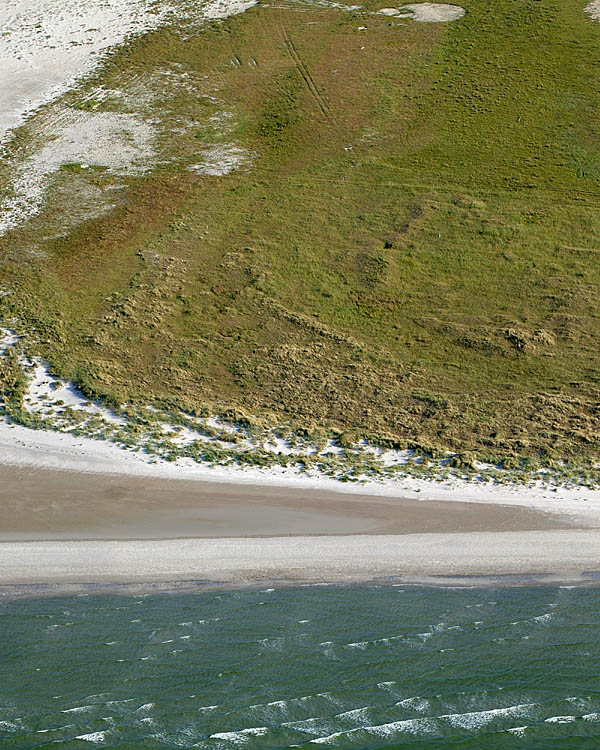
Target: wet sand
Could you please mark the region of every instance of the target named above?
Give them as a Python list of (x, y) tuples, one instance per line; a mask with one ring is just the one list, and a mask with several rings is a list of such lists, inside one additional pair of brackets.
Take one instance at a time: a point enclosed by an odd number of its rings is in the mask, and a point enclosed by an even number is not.
[(573, 527), (574, 522), (567, 516), (546, 514), (530, 508), (489, 503), (430, 500), (341, 493), (321, 490), (152, 478), (100, 475), (0, 466), (0, 541), (208, 538), (375, 534), (380, 535), (455, 532), (548, 530)]

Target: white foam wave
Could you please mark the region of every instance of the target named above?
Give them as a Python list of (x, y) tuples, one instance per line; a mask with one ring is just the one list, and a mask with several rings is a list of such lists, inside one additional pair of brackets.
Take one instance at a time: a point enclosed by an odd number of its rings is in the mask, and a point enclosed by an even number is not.
[(12, 721), (0, 720), (0, 728), (10, 731), (16, 731), (22, 729), (22, 723), (19, 721)]
[(496, 718), (505, 717), (520, 717), (529, 713), (538, 704), (532, 703), (520, 704), (504, 708), (494, 709), (483, 711), (447, 715), (439, 717), (449, 722), (452, 726), (469, 730), (482, 728)]
[(531, 703), (517, 705), (503, 708), (457, 714), (446, 714), (435, 717), (420, 718), (403, 720), (372, 726), (355, 728), (336, 732), (323, 737), (313, 739), (311, 742), (317, 744), (333, 744), (342, 738), (348, 739), (358, 733), (365, 733), (374, 737), (387, 738), (396, 734), (426, 735), (438, 732), (441, 725), (448, 724), (453, 727), (468, 730), (479, 730), (498, 718), (516, 718), (528, 715), (537, 704)]
[(404, 708), (408, 708), (423, 713), (429, 709), (431, 704), (429, 700), (415, 696), (400, 701), (396, 703), (396, 706)]
[(107, 732), (101, 731), (90, 733), (76, 736), (76, 739), (94, 743), (99, 743), (104, 741)]
[(229, 732), (215, 733), (210, 735), (210, 739), (220, 739), (230, 741), (236, 744), (240, 744), (247, 741), (248, 736), (264, 736), (269, 731), (267, 727), (253, 727)]
[(92, 708), (92, 706), (90, 705), (83, 705), (85, 706), (80, 706), (62, 710), (61, 712), (64, 713), (74, 713), (83, 712)]
[(338, 714), (334, 717), (337, 719), (347, 719), (356, 720), (364, 722), (368, 722), (368, 711), (373, 709), (369, 707), (362, 707), (360, 708), (352, 709), (348, 711)]
[[(277, 711), (287, 714), (291, 708), (296, 707), (306, 711), (306, 702), (313, 701), (318, 699), (322, 701), (325, 700), (329, 704), (335, 707), (339, 707), (341, 705), (339, 700), (327, 693), (319, 693), (282, 700), (278, 700), (260, 704), (254, 704), (247, 707), (247, 711), (251, 711), (255, 714), (262, 714), (272, 718)], [(305, 721), (312, 721), (312, 719), (308, 719)]]

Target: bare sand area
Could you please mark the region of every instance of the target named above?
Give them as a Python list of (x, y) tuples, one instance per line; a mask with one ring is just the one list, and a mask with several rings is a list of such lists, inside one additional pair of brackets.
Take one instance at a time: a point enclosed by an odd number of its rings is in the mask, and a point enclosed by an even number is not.
[(590, 527), (566, 514), (547, 514), (531, 508), (488, 503), (418, 499), (285, 487), (111, 475), (98, 475), (31, 468), (0, 466), (0, 596), (97, 590), (101, 587), (135, 587), (139, 590), (204, 586), (239, 586), (275, 583), (312, 583), (385, 581), (454, 581), (455, 576), (467, 577), (468, 582), (489, 582), (488, 576), (519, 582), (539, 575), (550, 581), (589, 582), (600, 568), (600, 528)]
[(571, 516), (545, 513), (531, 508), (498, 504), (391, 497), (276, 486), (110, 475), (98, 475), (21, 467), (0, 466), (0, 541), (64, 540), (68, 539), (89, 540), (255, 537), (367, 534), (396, 535), (419, 533), (546, 530), (575, 528), (575, 522)]
[(372, 581), (397, 582), (440, 582), (466, 585), (491, 581), (504, 583), (541, 582), (588, 582), (600, 579), (600, 534), (595, 530), (549, 530), (543, 531), (444, 533), (392, 535), (302, 536), (291, 537), (122, 541), (85, 541), (0, 543), (0, 596), (10, 597), (12, 593), (46, 593), (43, 587), (52, 586), (52, 591), (87, 592), (101, 585), (138, 584), (138, 590), (153, 590), (156, 583), (176, 589), (182, 586), (226, 586), (269, 585), (284, 583), (348, 583)]

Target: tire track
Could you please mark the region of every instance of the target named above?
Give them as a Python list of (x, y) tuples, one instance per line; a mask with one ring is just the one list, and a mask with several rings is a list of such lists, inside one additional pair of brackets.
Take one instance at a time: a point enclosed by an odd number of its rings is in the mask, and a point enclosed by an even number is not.
[(298, 52), (293, 42), (284, 26), (280, 24), (280, 31), (284, 44), (289, 55), (294, 64), (300, 73), (310, 93), (313, 97), (329, 124), (333, 126), (337, 126), (338, 122), (328, 103), (319, 90), (312, 76), (308, 67)]

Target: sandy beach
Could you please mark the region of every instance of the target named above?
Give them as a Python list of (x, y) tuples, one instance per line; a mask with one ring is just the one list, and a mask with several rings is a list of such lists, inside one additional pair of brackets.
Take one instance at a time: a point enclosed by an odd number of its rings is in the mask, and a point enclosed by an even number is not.
[(363, 534), (396, 535), (427, 533), (534, 531), (576, 528), (575, 522), (567, 516), (553, 515), (524, 507), (456, 501), (451, 503), (438, 500), (379, 496), (308, 489), (219, 482), (215, 483), (178, 479), (82, 474), (72, 472), (0, 466), (2, 513), (0, 541), (112, 540), (349, 535)]
[(0, 531), (0, 593), (39, 592), (39, 586), (50, 586), (52, 591), (86, 591), (89, 584), (142, 587), (194, 585), (239, 586), (278, 582), (297, 583), (353, 582), (380, 580), (448, 582), (458, 575), (472, 583), (514, 579), (515, 583), (533, 575), (549, 581), (590, 582), (600, 567), (600, 529), (567, 514), (547, 513), (531, 508), (491, 502), (446, 501), (423, 497), (418, 499), (289, 487), (104, 474), (100, 475), (18, 466), (1, 466), (0, 471), (0, 498), (3, 510)]
[(484, 532), (431, 534), (330, 536), (137, 541), (4, 543), (0, 545), (0, 595), (9, 596), (11, 584), (31, 593), (50, 583), (56, 593), (65, 590), (70, 592), (94, 590), (93, 584), (138, 584), (137, 590), (153, 590), (156, 583), (168, 584), (168, 589), (182, 586), (234, 586), (312, 583), (350, 583), (371, 581), (465, 585), (488, 583), (560, 582), (572, 584), (596, 581), (600, 577), (599, 536), (598, 531), (572, 530)]

